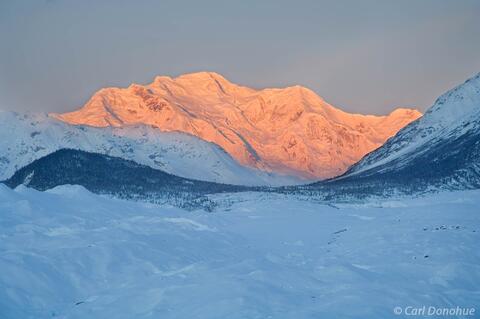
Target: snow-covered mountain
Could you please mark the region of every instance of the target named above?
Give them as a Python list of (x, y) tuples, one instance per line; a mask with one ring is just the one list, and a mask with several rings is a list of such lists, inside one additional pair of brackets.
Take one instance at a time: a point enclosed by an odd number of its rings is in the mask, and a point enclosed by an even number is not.
[(442, 95), (426, 113), (423, 117), (405, 127), (378, 149), (369, 154), (348, 170), (346, 174), (328, 183), (330, 184), (343, 183), (358, 184), (363, 187), (367, 184), (375, 183), (382, 186), (395, 185), (412, 189), (434, 187), (459, 189), (480, 188), (480, 73), (462, 84)]
[(275, 185), (300, 183), (299, 179), (286, 176), (281, 176), (241, 166), (234, 159), (218, 146), (187, 134), (176, 132), (162, 132), (156, 129), (143, 125), (101, 128), (70, 125), (52, 118), (44, 114), (23, 114), (0, 111), (0, 177), (1, 181), (13, 175), (15, 171), (32, 162), (59, 149), (66, 148), (77, 149), (120, 157), (153, 167), (178, 176), (200, 180), (243, 185)]
[(106, 88), (99, 91), (79, 110), (69, 113), (53, 115), (59, 119), (72, 124), (82, 124), (100, 127), (145, 124), (156, 126), (163, 131), (178, 131), (188, 133), (219, 145), (242, 164), (264, 170), (289, 174), (315, 179), (337, 176), (367, 153), (379, 147), (402, 127), (421, 116), (418, 111), (410, 109), (398, 109), (387, 116), (378, 116), (350, 114), (333, 107), (309, 89), (299, 86), (288, 87), (283, 89), (270, 89), (256, 90), (231, 83), (219, 74), (208, 72), (201, 72), (174, 77), (158, 76), (150, 85), (133, 84), (127, 88)]

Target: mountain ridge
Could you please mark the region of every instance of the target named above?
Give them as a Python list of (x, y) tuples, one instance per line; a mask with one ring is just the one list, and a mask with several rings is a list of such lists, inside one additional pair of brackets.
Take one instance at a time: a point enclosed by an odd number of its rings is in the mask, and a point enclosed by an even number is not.
[(435, 102), (425, 113), (423, 117), (400, 130), (397, 134), (390, 139), (380, 148), (368, 154), (346, 172), (346, 176), (375, 168), (377, 166), (386, 164), (390, 160), (398, 159), (400, 157), (404, 157), (408, 154), (414, 157), (414, 152), (420, 153), (429, 149), (427, 143), (435, 143), (447, 139), (455, 138), (464, 134), (469, 131), (478, 132), (480, 129), (480, 73), (478, 73), (463, 83), (453, 88), (440, 96)]
[(299, 184), (301, 180), (288, 176), (281, 176), (242, 166), (220, 147), (213, 143), (207, 142), (195, 136), (180, 132), (163, 132), (146, 125), (132, 125), (120, 127), (108, 127), (102, 128), (68, 124), (50, 117), (46, 114), (34, 113), (19, 113), (4, 111), (0, 111), (0, 136), (9, 136), (0, 140), (0, 179), (5, 179), (14, 174), (16, 170), (50, 153), (62, 148), (73, 148), (81, 150), (119, 157), (130, 160), (183, 177), (215, 182), (242, 185), (270, 185)]

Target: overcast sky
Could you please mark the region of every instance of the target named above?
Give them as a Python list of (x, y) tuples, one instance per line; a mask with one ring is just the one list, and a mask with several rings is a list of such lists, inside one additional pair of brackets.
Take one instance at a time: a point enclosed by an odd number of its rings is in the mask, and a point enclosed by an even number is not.
[(95, 91), (106, 86), (128, 86), (131, 82), (149, 83), (155, 75), (175, 75), (202, 70), (218, 72), (233, 82), (258, 88), (299, 84), (310, 88), (332, 104), (349, 112), (385, 114), (397, 107), (415, 107), (423, 111), (432, 104), (438, 95), (480, 71), (480, 1), (469, 0), (283, 1), (184, 1), (22, 0), (14, 1), (0, 0), (0, 109), (57, 112), (73, 110), (84, 104)]

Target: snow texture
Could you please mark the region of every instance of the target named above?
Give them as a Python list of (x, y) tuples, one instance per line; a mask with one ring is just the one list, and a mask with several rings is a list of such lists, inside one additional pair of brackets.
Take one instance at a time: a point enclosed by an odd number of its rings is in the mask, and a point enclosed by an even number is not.
[(0, 183), (0, 318), (234, 318), (390, 318), (395, 306), (478, 307), (480, 279), (480, 191), (447, 192), (410, 199), (384, 199), (353, 205), (329, 206), (274, 194), (252, 193), (218, 195), (216, 201), (230, 203), (214, 213), (199, 211), (189, 212), (175, 208), (112, 199), (92, 194), (80, 186), (61, 186), (42, 193), (21, 185), (13, 190)]

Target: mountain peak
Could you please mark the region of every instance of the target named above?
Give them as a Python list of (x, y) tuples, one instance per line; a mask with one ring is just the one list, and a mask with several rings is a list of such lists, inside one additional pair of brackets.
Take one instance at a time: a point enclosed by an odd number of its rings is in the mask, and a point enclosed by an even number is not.
[(448, 91), (437, 99), (435, 103), (427, 112), (429, 114), (433, 114), (437, 118), (440, 116), (444, 117), (443, 121), (454, 121), (461, 117), (467, 116), (473, 112), (477, 112), (480, 111), (480, 73), (479, 73), (464, 82), (464, 83)]
[(102, 90), (95, 94), (85, 106), (77, 111), (56, 116), (61, 120), (73, 124), (85, 124), (93, 126), (122, 126), (136, 124), (151, 125), (165, 131), (178, 131), (194, 135), (220, 146), (240, 163), (265, 170), (311, 178), (327, 178), (342, 173), (348, 167), (367, 153), (378, 147), (401, 128), (420, 116), (418, 112), (403, 110), (397, 111), (387, 122), (383, 116), (353, 115), (331, 106), (310, 89), (297, 85), (284, 88), (271, 88), (257, 90), (235, 84), (214, 72), (197, 72), (174, 77), (159, 76), (150, 84), (145, 86), (134, 84), (126, 89), (114, 89)]
[(160, 76), (155, 76), (155, 77), (152, 83), (154, 84), (157, 83), (161, 83), (167, 81), (172, 81), (172, 78), (170, 76), (158, 75)]
[(418, 116), (418, 117), (422, 116), (422, 113), (416, 109), (410, 108), (400, 107), (395, 109), (387, 115), (390, 116)]
[(294, 85), (279, 90), (284, 90), (288, 92), (291, 92), (295, 94), (312, 94), (312, 93), (316, 95), (314, 92), (306, 87), (299, 85)]
[(188, 73), (181, 75), (175, 78), (176, 79), (182, 79), (201, 80), (216, 80), (227, 81), (223, 76), (215, 72), (207, 71), (199, 71), (201, 72), (196, 72)]
[(238, 86), (229, 81), (219, 74), (214, 72), (196, 72), (182, 75), (175, 78), (175, 82), (183, 84), (191, 87), (194, 86), (198, 87), (211, 89), (216, 91), (220, 90), (222, 93), (226, 93), (231, 89)]

